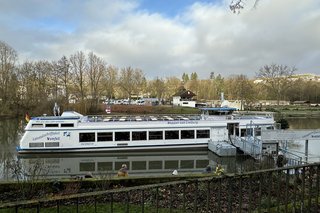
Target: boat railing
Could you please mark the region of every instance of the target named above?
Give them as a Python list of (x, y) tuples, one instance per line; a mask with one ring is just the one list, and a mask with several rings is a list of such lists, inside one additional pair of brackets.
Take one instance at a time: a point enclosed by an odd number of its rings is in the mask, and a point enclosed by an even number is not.
[(155, 121), (179, 121), (196, 120), (200, 120), (202, 119), (201, 115), (195, 114), (167, 114), (165, 115), (92, 115), (84, 116), (81, 120), (81, 122), (124, 122), (124, 121), (128, 122)]
[(286, 157), (288, 161), (288, 163), (287, 164), (291, 166), (295, 165), (299, 165), (303, 163), (306, 163), (304, 162), (303, 161), (303, 160), (301, 156), (293, 152), (283, 148), (279, 148), (279, 151), (283, 152), (283, 153)]
[(268, 112), (244, 111), (239, 111), (235, 112), (231, 115), (232, 119), (256, 119), (260, 118), (267, 119), (273, 119), (274, 117), (273, 112)]
[(259, 119), (257, 118), (266, 119), (273, 119), (273, 113), (263, 112), (238, 112), (230, 115), (225, 115), (215, 116), (200, 114), (164, 114), (158, 115), (160, 114), (154, 115), (117, 115), (92, 115), (84, 116), (80, 119), (82, 123), (83, 122), (108, 122), (135, 121), (166, 121), (199, 120), (226, 120), (249, 119)]

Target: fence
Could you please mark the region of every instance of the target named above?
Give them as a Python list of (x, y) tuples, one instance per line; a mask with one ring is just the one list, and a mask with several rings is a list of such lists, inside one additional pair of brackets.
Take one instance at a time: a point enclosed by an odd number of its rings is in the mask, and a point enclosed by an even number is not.
[(320, 163), (315, 163), (283, 168), (271, 169), (238, 174), (228, 174), (220, 176), (212, 176), (190, 180), (178, 181), (165, 183), (114, 189), (105, 191), (93, 192), (25, 201), (10, 203), (0, 203), (0, 212), (93, 212), (317, 212), (319, 207), (319, 187)]

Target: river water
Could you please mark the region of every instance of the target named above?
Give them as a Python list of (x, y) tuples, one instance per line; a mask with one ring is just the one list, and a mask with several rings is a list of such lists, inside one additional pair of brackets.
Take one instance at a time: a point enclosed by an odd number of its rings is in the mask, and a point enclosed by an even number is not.
[[(287, 119), (289, 123), (290, 127), (289, 129), (293, 130), (298, 129), (320, 129), (320, 118), (287, 118)], [(319, 162), (320, 160), (320, 140), (309, 140), (308, 143), (308, 162)], [(294, 141), (288, 141), (288, 146), (289, 150), (293, 150), (294, 151), (301, 156), (305, 157), (304, 152), (305, 154), (305, 141), (303, 140), (298, 140)]]
[[(203, 173), (209, 164), (214, 169), (217, 163), (221, 163), (227, 172), (232, 172), (242, 170), (252, 161), (242, 156), (222, 158), (207, 150), (200, 150), (196, 151), (192, 150), (148, 152), (138, 152), (94, 154), (82, 154), (38, 155), (18, 156), (15, 148), (18, 144), (25, 125), (24, 121), (12, 119), (2, 119), (0, 122), (0, 181), (15, 180), (32, 176), (34, 177), (63, 178), (82, 177), (89, 173), (95, 176), (111, 177), (115, 175), (122, 164), (127, 164), (130, 175), (135, 176), (144, 175), (142, 176), (171, 175), (173, 170), (177, 169), (179, 174), (194, 173)], [(290, 129), (320, 129), (320, 118), (288, 118)], [(309, 141), (309, 152), (308, 161), (320, 161), (320, 141)], [(305, 149), (304, 145), (304, 141), (289, 141), (288, 144), (289, 149), (303, 155)]]

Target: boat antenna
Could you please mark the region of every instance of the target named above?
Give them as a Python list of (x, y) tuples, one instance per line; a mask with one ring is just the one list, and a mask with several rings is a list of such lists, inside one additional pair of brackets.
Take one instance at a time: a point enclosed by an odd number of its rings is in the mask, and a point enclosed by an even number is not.
[(60, 116), (60, 108), (56, 102), (55, 102), (54, 106), (53, 111), (54, 116)]
[(224, 92), (221, 92), (221, 104), (224, 100)]

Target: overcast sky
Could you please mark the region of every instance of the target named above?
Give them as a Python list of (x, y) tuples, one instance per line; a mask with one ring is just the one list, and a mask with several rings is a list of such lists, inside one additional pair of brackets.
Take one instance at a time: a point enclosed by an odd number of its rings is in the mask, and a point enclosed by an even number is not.
[(0, 0), (0, 40), (6, 42), (18, 52), (20, 62), (27, 60), (57, 60), (64, 55), (69, 56), (78, 51), (93, 52), (104, 59), (107, 63), (119, 67), (125, 67), (129, 66), (142, 69), (148, 79), (173, 76), (181, 77), (183, 73), (197, 72), (200, 78), (208, 78), (212, 71), (225, 77), (235, 74), (244, 74), (252, 78), (262, 65), (274, 63), (298, 67), (297, 73), (309, 73), (320, 74), (320, 0), (260, 0), (256, 9), (252, 8), (254, 0), (247, 0), (245, 9), (238, 15), (231, 12), (228, 7), (231, 0), (201, 0), (197, 1), (189, 0)]

